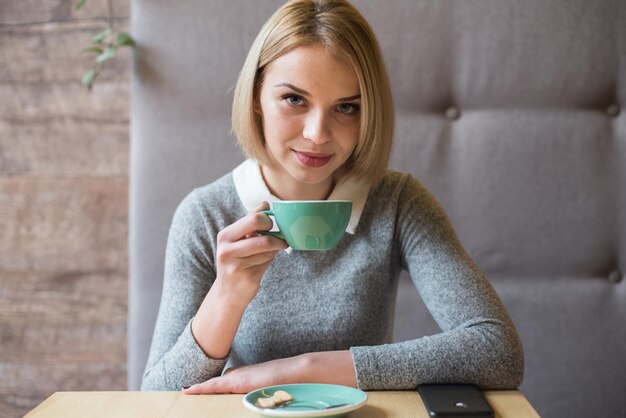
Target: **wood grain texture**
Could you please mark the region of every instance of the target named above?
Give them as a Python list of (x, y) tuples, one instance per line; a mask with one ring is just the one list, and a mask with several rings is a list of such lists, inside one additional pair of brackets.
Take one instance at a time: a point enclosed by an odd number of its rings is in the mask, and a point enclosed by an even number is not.
[[(84, 7), (77, 11), (72, 6), (71, 15), (72, 19), (101, 18), (108, 16), (107, 1), (105, 0), (87, 0)], [(117, 19), (128, 19), (130, 11), (130, 0), (113, 0), (113, 16)], [(74, 0), (72, 4), (77, 2)]]
[(127, 290), (126, 222), (127, 178), (29, 177), (0, 178), (0, 229), (3, 233), (0, 242), (0, 339), (3, 343), (0, 358), (0, 411), (7, 410), (2, 416), (20, 416), (52, 392), (60, 390), (125, 389)]
[[(218, 395), (192, 396), (184, 395), (180, 392), (73, 392), (71, 393), (56, 393), (26, 416), (30, 418), (83, 417), (88, 410), (91, 417), (135, 417), (139, 416), (152, 417), (205, 417), (236, 418), (259, 417), (256, 413), (245, 408), (242, 404), (243, 395)], [(384, 391), (382, 392), (367, 392), (368, 398), (365, 405), (348, 416), (353, 418), (429, 418), (417, 391)], [(487, 400), (491, 403), (498, 418), (539, 418), (537, 414), (520, 391), (490, 391), (485, 393)]]
[(72, 2), (65, 0), (48, 0), (44, 1), (36, 0), (29, 0), (11, 1), (3, 0), (0, 9), (0, 24), (19, 23), (27, 23), (35, 21), (44, 21), (65, 20), (71, 17)]
[(3, 232), (0, 244), (0, 272), (60, 272), (125, 270), (126, 263), (127, 215), (127, 178), (25, 178), (0, 178), (0, 228)]
[[(76, 0), (19, 0), (15, 1), (11, 0), (3, 0), (0, 10), (0, 24), (28, 24), (34, 22), (39, 22), (62, 21), (72, 19), (99, 18), (104, 19), (107, 15), (107, 5), (106, 0), (87, 0), (84, 7), (77, 11), (75, 9)], [(129, 0), (113, 0), (114, 16), (118, 18), (128, 18), (129, 6)]]
[(55, 119), (63, 118), (78, 121), (90, 121), (96, 123), (111, 123), (128, 122), (128, 84), (124, 82), (109, 82), (100, 79), (93, 95), (89, 95), (79, 83), (69, 84), (54, 84), (46, 83), (41, 85), (35, 84), (0, 84), (0, 116), (4, 121), (18, 125), (28, 123), (42, 123)]
[(128, 121), (94, 121), (60, 117), (39, 121), (0, 120), (0, 176), (110, 176), (119, 177), (128, 175)]
[(0, 365), (0, 371), (4, 375), (3, 379), (19, 381), (19, 385), (7, 385), (0, 388), (0, 415), (4, 418), (21, 417), (57, 390), (83, 390), (90, 387), (94, 390), (125, 390), (125, 365), (118, 363), (104, 363), (94, 362), (89, 364), (59, 365), (35, 364), (18, 364)]
[(86, 363), (97, 358), (98, 362), (115, 363), (125, 354), (124, 346), (118, 343), (124, 337), (127, 306), (124, 299), (127, 293), (125, 275), (114, 272), (107, 273), (91, 272), (77, 272), (61, 276), (44, 274), (9, 274), (5, 276), (3, 289), (0, 293), (0, 303), (11, 303), (11, 307), (0, 312), (0, 334), (4, 347), (3, 359), (9, 363), (16, 364), (34, 359), (41, 365), (70, 364), (75, 362)]
[[(10, 82), (19, 84), (30, 83), (68, 83), (80, 86), (80, 78), (93, 62), (94, 55), (82, 52), (83, 48), (92, 46), (92, 37), (107, 27), (106, 22), (97, 20), (44, 23), (35, 23), (28, 25), (0, 25), (0, 83)], [(132, 49), (122, 48), (114, 60), (107, 62), (106, 70), (101, 73), (98, 80), (127, 79), (129, 62)], [(117, 21), (120, 30), (127, 30), (128, 21)]]
[[(22, 0), (1, 2), (0, 11), (0, 417), (20, 417), (51, 394), (60, 390), (126, 390), (127, 240), (129, 101), (128, 86), (130, 49), (124, 51), (103, 71), (91, 94), (80, 83), (80, 78), (91, 64), (93, 57), (81, 54), (80, 49), (90, 45), (92, 37), (106, 27), (106, 0), (88, 0), (82, 11), (74, 12), (72, 0)], [(116, 26), (125, 30), (128, 24), (129, 0), (115, 0)]]

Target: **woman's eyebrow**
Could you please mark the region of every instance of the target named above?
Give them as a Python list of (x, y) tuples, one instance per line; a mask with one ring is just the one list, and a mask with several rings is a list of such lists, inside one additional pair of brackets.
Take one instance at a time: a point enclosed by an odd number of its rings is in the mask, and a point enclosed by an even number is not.
[(274, 87), (287, 87), (303, 95), (307, 96), (311, 96), (311, 94), (305, 90), (299, 88), (289, 83), (281, 83), (279, 84), (278, 84)]
[[(287, 87), (305, 96), (311, 97), (310, 93), (289, 83), (281, 83), (274, 86), (277, 87)], [(354, 100), (362, 98), (361, 97), (360, 93), (356, 95), (337, 99), (337, 102), (341, 102)]]
[(353, 96), (341, 98), (336, 101), (350, 101), (362, 98), (360, 94), (358, 94)]

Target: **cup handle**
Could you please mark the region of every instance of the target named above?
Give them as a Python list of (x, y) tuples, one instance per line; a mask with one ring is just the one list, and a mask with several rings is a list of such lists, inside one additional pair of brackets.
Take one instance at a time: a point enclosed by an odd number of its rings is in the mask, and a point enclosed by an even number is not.
[[(282, 233), (279, 231), (273, 231), (257, 230), (256, 232), (262, 235), (270, 235), (283, 240), (286, 240)], [(275, 217), (275, 216), (272, 210), (262, 210), (260, 212), (268, 216)]]

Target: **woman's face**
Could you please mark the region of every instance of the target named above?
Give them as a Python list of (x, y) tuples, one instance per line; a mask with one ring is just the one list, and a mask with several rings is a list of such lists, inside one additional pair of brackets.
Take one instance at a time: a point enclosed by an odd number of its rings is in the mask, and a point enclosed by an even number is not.
[(271, 161), (270, 165), (263, 168), (263, 173), (270, 189), (283, 198), (298, 195), (297, 191), (307, 190), (321, 198), (322, 193), (329, 193), (333, 183), (333, 174), (351, 155), (357, 144), (359, 133), (360, 111), (360, 91), (356, 73), (349, 64), (327, 53), (322, 45), (297, 48), (273, 61), (266, 67), (257, 109), (262, 116), (266, 148)]

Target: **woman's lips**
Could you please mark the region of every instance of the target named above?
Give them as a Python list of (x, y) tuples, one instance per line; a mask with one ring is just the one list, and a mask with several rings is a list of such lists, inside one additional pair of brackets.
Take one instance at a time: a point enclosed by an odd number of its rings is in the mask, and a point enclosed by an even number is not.
[(300, 163), (307, 167), (316, 168), (322, 167), (328, 163), (331, 159), (333, 155), (324, 154), (316, 153), (304, 152), (293, 150), (296, 156)]

